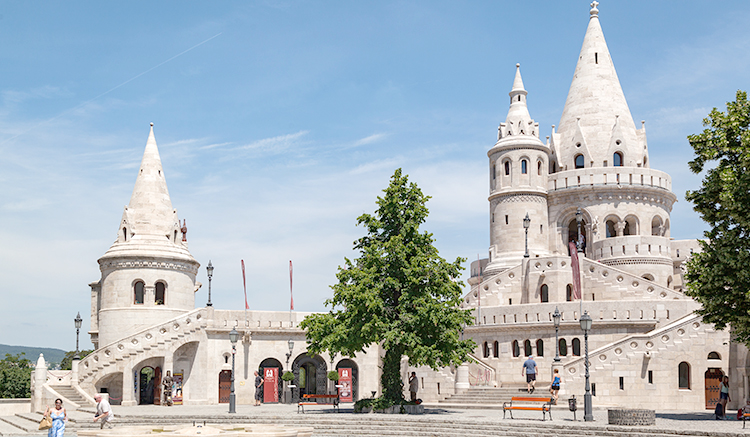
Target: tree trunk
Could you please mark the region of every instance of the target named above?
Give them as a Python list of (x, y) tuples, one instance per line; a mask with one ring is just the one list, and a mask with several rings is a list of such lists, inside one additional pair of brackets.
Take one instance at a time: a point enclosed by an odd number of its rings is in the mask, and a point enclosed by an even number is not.
[(383, 360), (383, 372), (381, 377), (382, 397), (395, 403), (400, 403), (403, 399), (403, 383), (400, 371), (400, 366), (402, 355), (402, 348), (399, 347), (387, 350)]

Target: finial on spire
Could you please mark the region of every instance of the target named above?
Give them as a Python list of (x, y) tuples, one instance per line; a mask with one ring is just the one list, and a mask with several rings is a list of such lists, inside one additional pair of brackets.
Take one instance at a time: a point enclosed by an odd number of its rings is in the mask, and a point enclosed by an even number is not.
[(520, 63), (517, 63), (516, 66), (518, 68), (520, 68)]
[(599, 11), (597, 8), (597, 7), (599, 3), (595, 0), (590, 4), (591, 8), (590, 12), (591, 18), (596, 17), (598, 17), (598, 13)]
[(153, 127), (154, 125), (153, 121), (152, 123), (151, 121), (150, 126)]

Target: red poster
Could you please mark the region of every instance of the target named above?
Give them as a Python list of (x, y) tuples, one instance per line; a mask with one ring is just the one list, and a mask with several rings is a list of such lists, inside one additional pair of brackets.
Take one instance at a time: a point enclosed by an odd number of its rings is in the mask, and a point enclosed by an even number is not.
[(175, 372), (173, 376), (173, 380), (172, 395), (173, 405), (183, 405), (183, 372)]
[(343, 386), (339, 388), (339, 402), (346, 402), (348, 403), (353, 402), (352, 381), (352, 368), (338, 368), (339, 378), (338, 385)]
[(279, 403), (278, 382), (278, 368), (273, 367), (263, 369), (264, 374), (263, 391), (264, 403)]

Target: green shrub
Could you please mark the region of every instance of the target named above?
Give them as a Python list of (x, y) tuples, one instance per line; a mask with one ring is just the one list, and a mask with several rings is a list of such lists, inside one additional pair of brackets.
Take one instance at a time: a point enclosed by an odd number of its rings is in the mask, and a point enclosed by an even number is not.
[(284, 372), (281, 378), (283, 380), (288, 382), (294, 380), (294, 373), (290, 371), (285, 371), (287, 372)]

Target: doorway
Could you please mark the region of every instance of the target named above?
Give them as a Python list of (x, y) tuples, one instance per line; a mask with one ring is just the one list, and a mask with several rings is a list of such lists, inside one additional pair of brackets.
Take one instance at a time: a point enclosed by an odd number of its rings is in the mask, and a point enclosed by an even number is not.
[(141, 368), (139, 375), (139, 404), (141, 405), (158, 404), (160, 400), (159, 391), (161, 380), (161, 370), (159, 366), (155, 368), (148, 366)]
[(705, 408), (713, 411), (720, 398), (720, 383), (724, 373), (720, 368), (709, 368), (705, 373)]
[(231, 390), (231, 370), (222, 370), (219, 375), (219, 403), (229, 403)]

